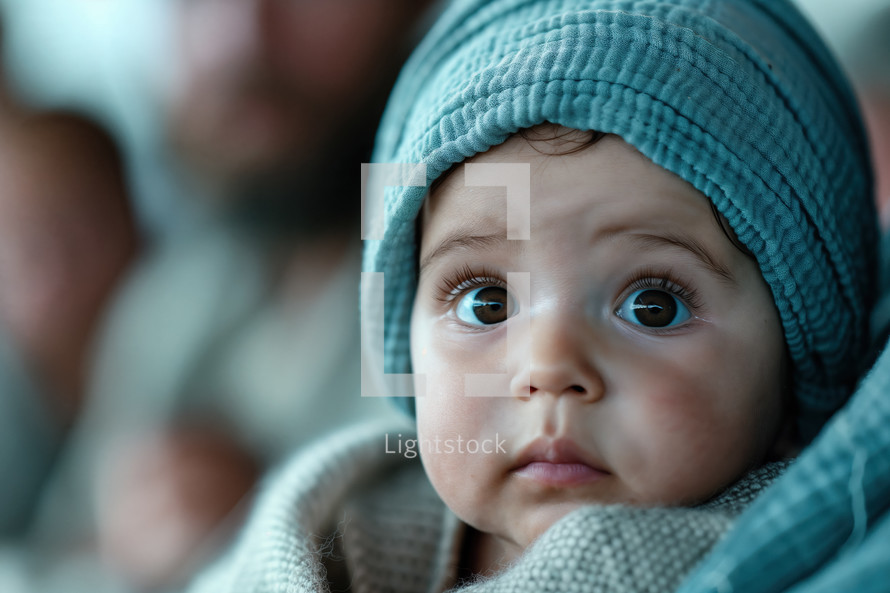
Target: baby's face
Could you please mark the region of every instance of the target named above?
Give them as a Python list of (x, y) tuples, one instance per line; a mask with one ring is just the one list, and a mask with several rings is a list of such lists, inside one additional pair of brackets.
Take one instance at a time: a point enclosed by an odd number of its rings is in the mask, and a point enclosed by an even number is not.
[[(783, 334), (771, 295), (754, 261), (735, 248), (717, 223), (706, 198), (685, 181), (655, 165), (613, 135), (575, 154), (554, 156), (518, 136), (470, 161), (477, 163), (530, 163), (531, 240), (506, 240), (506, 200), (504, 188), (465, 187), (461, 166), (432, 194), (423, 212), (420, 276), (411, 329), (413, 372), (425, 374), (426, 395), (415, 400), (424, 466), (439, 495), (458, 516), (498, 544), (501, 558), (509, 559), (565, 514), (584, 504), (687, 505), (707, 499), (762, 461), (775, 439), (781, 422), (785, 361)], [(465, 396), (466, 375), (502, 374), (488, 383), (503, 387), (485, 397)], [(530, 293), (506, 281), (510, 272), (528, 272)]]

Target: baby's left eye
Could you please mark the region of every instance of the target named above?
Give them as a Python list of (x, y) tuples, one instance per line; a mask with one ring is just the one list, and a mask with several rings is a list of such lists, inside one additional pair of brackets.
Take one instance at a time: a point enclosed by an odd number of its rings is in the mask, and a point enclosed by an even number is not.
[(619, 317), (633, 324), (649, 328), (668, 328), (684, 322), (692, 317), (688, 308), (673, 294), (657, 289), (648, 288), (635, 291), (622, 302), (616, 312)]

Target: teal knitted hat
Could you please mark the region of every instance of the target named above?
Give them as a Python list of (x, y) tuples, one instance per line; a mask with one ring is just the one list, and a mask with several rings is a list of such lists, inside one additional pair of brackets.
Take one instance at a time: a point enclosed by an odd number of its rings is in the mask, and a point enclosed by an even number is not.
[[(877, 230), (866, 141), (854, 98), (841, 71), (815, 32), (788, 0), (456, 0), (449, 5), (405, 66), (384, 114), (373, 159), (378, 163), (424, 163), (429, 184), (456, 163), (499, 144), (518, 131), (544, 122), (618, 135), (658, 165), (688, 181), (712, 201), (757, 260), (778, 307), (792, 364), (800, 434), (808, 441), (850, 395), (866, 357), (868, 315), (872, 299)], [(410, 373), (409, 324), (417, 277), (415, 221), (427, 191), (426, 187), (394, 187), (385, 192), (385, 229), (381, 240), (366, 241), (364, 271), (384, 273), (384, 367), (387, 373)]]

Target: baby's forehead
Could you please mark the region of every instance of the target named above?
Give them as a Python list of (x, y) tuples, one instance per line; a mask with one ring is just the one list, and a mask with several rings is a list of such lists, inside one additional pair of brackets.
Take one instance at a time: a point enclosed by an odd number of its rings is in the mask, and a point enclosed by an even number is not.
[(617, 136), (603, 136), (597, 142), (556, 147), (549, 139), (543, 149), (535, 145), (539, 140), (517, 136), (456, 166), (433, 187), (423, 209), (422, 225), (440, 228), (494, 226), (503, 232), (514, 213), (524, 210), (531, 228), (581, 223), (591, 227), (600, 226), (600, 218), (636, 224), (640, 221), (681, 220), (685, 223), (713, 222), (712, 206), (708, 198), (688, 182), (655, 164)]
[(525, 200), (529, 214), (530, 244), (511, 248), (527, 254), (535, 254), (539, 241), (552, 242), (553, 232), (593, 245), (597, 236), (626, 236), (669, 237), (668, 243), (681, 236), (691, 238), (685, 244), (702, 240), (716, 256), (732, 259), (740, 255), (753, 259), (751, 252), (740, 242), (727, 221), (706, 196), (689, 182), (657, 165), (616, 135), (598, 135), (570, 130), (571, 138), (548, 129), (546, 135), (513, 135), (507, 141), (452, 168), (433, 189), (425, 203), (417, 226), (421, 260), (427, 260), (437, 244), (457, 236), (474, 238), (463, 242), (468, 255), (470, 244), (489, 252), (495, 239), (508, 239), (508, 208), (518, 206), (508, 195), (505, 186), (516, 182), (522, 171), (516, 170), (498, 180), (477, 186), (465, 176), (466, 166), (527, 164), (525, 174), (529, 182)]

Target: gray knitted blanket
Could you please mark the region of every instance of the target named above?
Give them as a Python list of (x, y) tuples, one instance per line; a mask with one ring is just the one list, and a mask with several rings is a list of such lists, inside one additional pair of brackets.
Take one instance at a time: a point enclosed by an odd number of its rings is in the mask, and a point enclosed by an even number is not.
[(410, 427), (367, 424), (340, 431), (303, 452), (277, 473), (267, 484), (239, 540), (225, 556), (197, 578), (191, 593), (372, 592), (414, 593), (442, 591), (458, 587), (466, 593), (573, 591), (662, 593), (672, 590), (730, 527), (735, 517), (786, 468), (786, 463), (771, 464), (755, 471), (711, 501), (693, 508), (633, 508), (618, 506), (590, 506), (569, 514), (547, 531), (515, 564), (492, 576), (458, 584), (457, 567), (464, 526), (438, 499), (417, 461), (384, 452), (384, 434), (410, 431)]

